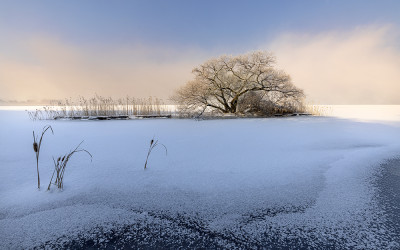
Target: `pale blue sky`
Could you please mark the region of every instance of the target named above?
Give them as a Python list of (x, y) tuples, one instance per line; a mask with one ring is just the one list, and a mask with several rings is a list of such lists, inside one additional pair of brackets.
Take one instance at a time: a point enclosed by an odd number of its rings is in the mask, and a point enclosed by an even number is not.
[[(28, 83), (26, 78), (33, 77), (39, 85), (43, 82), (43, 87), (53, 88), (54, 98), (60, 98), (66, 84), (64, 74), (74, 74), (78, 77), (68, 80), (86, 79), (89, 88), (68, 92), (67, 95), (98, 93), (107, 86), (106, 82), (94, 84), (100, 80), (76, 71), (73, 66), (79, 64), (80, 69), (87, 67), (87, 71), (104, 71), (105, 65), (98, 66), (98, 61), (112, 59), (107, 63), (135, 66), (140, 59), (143, 64), (154, 65), (170, 63), (171, 67), (178, 67), (188, 73), (181, 78), (177, 77), (168, 82), (168, 75), (164, 73), (165, 86), (158, 88), (163, 83), (157, 78), (144, 83), (145, 76), (136, 79), (131, 75), (123, 77), (126, 71), (120, 72), (120, 67), (109, 74), (110, 79), (116, 79), (112, 84), (119, 86), (121, 92), (132, 91), (142, 95), (158, 95), (162, 93), (172, 93), (173, 88), (183, 84), (190, 76), (190, 69), (211, 56), (222, 54), (235, 54), (262, 48), (270, 50), (270, 44), (275, 44), (285, 34), (295, 34), (299, 37), (319, 36), (332, 32), (339, 35), (343, 34), (356, 33), (361, 29), (363, 34), (387, 28), (380, 39), (385, 41), (390, 36), (390, 45), (384, 44), (392, 49), (398, 48), (399, 35), (389, 36), (392, 32), (398, 34), (400, 25), (400, 0), (350, 0), (336, 1), (322, 0), (242, 1), (202, 0), (196, 1), (184, 0), (110, 1), (98, 0), (76, 1), (35, 1), (1, 0), (0, 5), (0, 64), (8, 68), (6, 73), (0, 71), (0, 99), (39, 99), (44, 97), (27, 90)], [(52, 68), (54, 61), (71, 62), (60, 66), (62, 72)], [(119, 49), (130, 51), (125, 58)], [(160, 72), (169, 72), (172, 68), (160, 68)], [(181, 74), (178, 69), (174, 74)], [(68, 57), (77, 54), (73, 59)], [(139, 87), (139, 80), (143, 86)], [(112, 94), (119, 95), (118, 91)]]
[(36, 1), (4, 0), (0, 3), (0, 31), (3, 39), (10, 37), (21, 38), (38, 34), (51, 34), (73, 43), (87, 43), (124, 44), (134, 42), (157, 44), (161, 43), (170, 46), (196, 46), (207, 49), (228, 44), (235, 48), (254, 43), (255, 39), (273, 37), (282, 31), (315, 32), (332, 29), (345, 29), (368, 24), (391, 23), (400, 26), (400, 1), (396, 0), (345, 0), (341, 1), (317, 0), (244, 1), (224, 0), (176, 0), (110, 1), (98, 0), (76, 1)]

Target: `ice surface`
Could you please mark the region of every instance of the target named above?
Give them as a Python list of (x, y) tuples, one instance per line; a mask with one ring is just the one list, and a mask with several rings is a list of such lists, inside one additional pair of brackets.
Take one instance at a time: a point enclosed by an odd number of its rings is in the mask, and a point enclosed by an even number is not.
[[(386, 225), (384, 212), (376, 202), (376, 188), (373, 184), (382, 161), (397, 156), (400, 151), (400, 106), (391, 106), (391, 117), (364, 119), (350, 119), (348, 114), (338, 117), (293, 117), (289, 118), (214, 120), (201, 121), (174, 119), (160, 120), (96, 121), (30, 121), (24, 111), (0, 109), (0, 249), (28, 248), (61, 245), (75, 239), (95, 239), (100, 243), (106, 239), (105, 235), (133, 225), (139, 228), (162, 228), (166, 233), (190, 236), (201, 230), (218, 238), (223, 246), (253, 247), (294, 244), (318, 247), (329, 246), (368, 248), (400, 247)], [(53, 185), (51, 192), (46, 191), (53, 170), (52, 158), (64, 154), (83, 140), (82, 146), (93, 154), (93, 161), (85, 154), (75, 154), (67, 165), (63, 191), (57, 191)], [(53, 127), (55, 134), (46, 134), (41, 148), (40, 163), (41, 191), (37, 190), (36, 164), (32, 144), (32, 130), (39, 132), (47, 123)], [(153, 136), (168, 148), (168, 156), (161, 147), (155, 149), (150, 157), (147, 170), (142, 170), (149, 144)]]

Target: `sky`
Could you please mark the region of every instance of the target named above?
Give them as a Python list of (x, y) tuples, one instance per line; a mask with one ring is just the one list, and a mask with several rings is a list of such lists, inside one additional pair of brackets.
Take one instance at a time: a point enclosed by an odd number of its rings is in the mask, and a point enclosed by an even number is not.
[(235, 55), (260, 50), (272, 52), (277, 58), (277, 68), (285, 70), (292, 78), (294, 84), (304, 90), (307, 96), (307, 102), (315, 104), (400, 104), (400, 11), (400, 0), (338, 0), (334, 1), (326, 0), (239, 1), (229, 0), (187, 0), (107, 1), (101, 0), (73, 1), (40, 1), (0, 0), (0, 103), (35, 102), (52, 99), (75, 98), (79, 96), (91, 97), (95, 94), (117, 98), (126, 96), (137, 97), (155, 96), (167, 100), (175, 90), (193, 78), (191, 70), (209, 59), (224, 55)]

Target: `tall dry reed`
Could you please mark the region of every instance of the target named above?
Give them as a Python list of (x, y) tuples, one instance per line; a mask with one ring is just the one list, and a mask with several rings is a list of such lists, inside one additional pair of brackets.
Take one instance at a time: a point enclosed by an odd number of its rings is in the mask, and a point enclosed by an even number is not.
[(84, 97), (80, 96), (77, 101), (73, 101), (71, 98), (60, 101), (53, 101), (51, 105), (43, 107), (43, 109), (37, 109), (34, 111), (28, 111), (29, 119), (36, 120), (66, 118), (73, 118), (97, 116), (122, 116), (120, 115), (129, 116), (152, 115), (156, 116), (171, 115), (171, 112), (161, 99), (153, 97), (145, 98), (135, 98), (127, 96), (126, 98), (114, 99), (110, 97), (104, 97), (97, 95), (88, 99)]
[(158, 140), (154, 140), (154, 136), (153, 138), (150, 142), (150, 145), (146, 159), (145, 166), (144, 164), (144, 169), (148, 168), (147, 167), (148, 160), (151, 153), (154, 148), (159, 145), (163, 146), (165, 150), (166, 154), (166, 156), (168, 152), (166, 147), (165, 145), (158, 142)]
[(35, 136), (35, 131), (33, 131), (33, 141), (34, 139), (33, 145), (33, 149), (35, 153), (36, 157), (37, 169), (38, 187), (39, 190), (40, 188), (40, 180), (39, 167), (38, 167), (40, 151), (43, 137), (48, 129), (50, 129), (53, 135), (55, 133), (50, 125), (48, 125), (44, 127), (39, 140), (38, 136), (39, 135)]
[[(50, 190), (51, 184), (55, 185), (58, 189), (63, 189), (63, 183), (66, 167), (70, 159), (73, 155), (74, 154), (80, 152), (84, 152), (88, 154), (91, 158), (92, 161), (92, 156), (89, 151), (88, 151), (84, 149), (79, 149), (80, 145), (84, 142), (83, 141), (73, 150), (72, 150), (68, 153), (61, 157), (61, 156), (57, 158), (57, 162), (53, 157), (54, 166), (55, 168), (54, 170), (47, 190)], [(53, 178), (55, 174), (56, 174), (54, 183), (52, 183)]]

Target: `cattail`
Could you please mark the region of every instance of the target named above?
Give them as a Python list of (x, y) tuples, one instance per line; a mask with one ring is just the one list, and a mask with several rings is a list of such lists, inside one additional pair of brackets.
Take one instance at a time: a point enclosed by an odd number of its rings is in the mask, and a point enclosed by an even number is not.
[[(37, 136), (35, 136), (35, 132), (33, 130), (32, 136), (33, 134), (33, 149), (36, 154), (37, 176), (38, 176), (38, 189), (40, 189), (40, 184), (39, 167), (39, 156), (42, 140), (44, 135), (49, 128), (52, 132), (53, 134), (53, 130), (51, 126), (49, 125), (48, 125), (44, 127), (39, 141)], [(38, 142), (40, 143), (37, 143)]]
[(150, 145), (146, 159), (145, 166), (144, 164), (144, 169), (148, 168), (147, 167), (148, 160), (150, 155), (152, 151), (156, 146), (161, 145), (163, 146), (166, 152), (167, 155), (167, 149), (164, 144), (158, 143), (158, 140), (154, 141), (154, 137), (150, 142)]
[[(61, 158), (61, 155), (58, 159), (56, 163), (54, 160), (55, 170), (54, 168), (53, 173), (48, 186), (47, 190), (50, 190), (51, 184), (56, 185), (58, 189), (62, 189), (63, 187), (63, 179), (66, 166), (68, 161), (73, 154), (79, 152), (86, 152), (92, 159), (92, 156), (87, 150), (79, 148), (83, 141), (76, 147), (76, 148), (65, 155)], [(54, 176), (55, 177), (55, 181), (53, 183), (53, 181)]]

